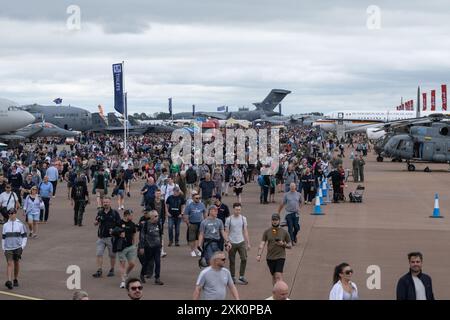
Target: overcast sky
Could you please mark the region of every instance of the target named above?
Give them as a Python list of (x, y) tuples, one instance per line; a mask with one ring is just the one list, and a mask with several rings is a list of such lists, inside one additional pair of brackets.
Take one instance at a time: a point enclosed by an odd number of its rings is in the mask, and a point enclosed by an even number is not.
[[(193, 103), (200, 110), (215, 111), (218, 106), (227, 105), (233, 110), (262, 100), (273, 87), (292, 91), (282, 103), (284, 113), (325, 112), (343, 109), (389, 109), (399, 104), (401, 96), (406, 100), (415, 98), (418, 84), (426, 91), (437, 89), (440, 96), (440, 84), (449, 83), (450, 67), (450, 12), (448, 0), (373, 1), (289, 0), (190, 0), (106, 1), (70, 0), (10, 1), (0, 0), (0, 96), (24, 104), (32, 103), (51, 104), (53, 99), (61, 97), (65, 103), (95, 111), (99, 103), (108, 111), (113, 111), (113, 86), (111, 64), (125, 60), (125, 77), (130, 113), (167, 111), (167, 97), (173, 97), (174, 112), (190, 111)], [(81, 8), (81, 30), (68, 30), (66, 8), (73, 3)], [(366, 21), (373, 21), (366, 10), (372, 4), (381, 9), (380, 29), (369, 29)]]

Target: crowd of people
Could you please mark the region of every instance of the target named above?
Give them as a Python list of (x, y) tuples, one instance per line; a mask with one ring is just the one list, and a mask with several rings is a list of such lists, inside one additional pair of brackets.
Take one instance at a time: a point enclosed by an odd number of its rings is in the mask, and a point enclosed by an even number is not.
[[(271, 161), (257, 164), (197, 165), (172, 163), (171, 152), (173, 145), (168, 134), (161, 134), (129, 137), (126, 151), (121, 137), (101, 134), (86, 134), (75, 144), (61, 149), (52, 141), (39, 140), (1, 153), (0, 168), (0, 208), (3, 219), (3, 246), (8, 263), (8, 280), (5, 285), (10, 289), (18, 285), (19, 260), (29, 238), (38, 238), (39, 224), (48, 222), (51, 217), (51, 202), (61, 184), (65, 184), (67, 199), (73, 209), (73, 226), (81, 227), (87, 222), (82, 219), (88, 204), (97, 206), (95, 224), (98, 228), (96, 247), (96, 269), (93, 278), (103, 277), (103, 255), (108, 250), (109, 262), (107, 277), (115, 277), (116, 257), (119, 261), (120, 287), (138, 294), (143, 284), (153, 277), (155, 285), (165, 285), (161, 278), (161, 259), (167, 256), (166, 247), (180, 246), (180, 225), (185, 222), (187, 231), (188, 255), (197, 258), (201, 270), (193, 295), (194, 299), (225, 299), (227, 287), (235, 299), (240, 298), (235, 284), (249, 285), (245, 272), (251, 246), (248, 228), (248, 217), (242, 213), (243, 200), (247, 184), (256, 183), (260, 188), (259, 200), (261, 205), (279, 201), (278, 210), (271, 216), (271, 226), (263, 233), (255, 260), (260, 261), (266, 248), (266, 261), (274, 287), (272, 298), (281, 297), (287, 298), (287, 286), (282, 278), (286, 259), (286, 250), (297, 244), (300, 230), (300, 206), (311, 204), (324, 180), (330, 181), (333, 188), (333, 203), (345, 201), (344, 188), (350, 172), (343, 167), (344, 150), (342, 141), (326, 135), (316, 128), (293, 127), (280, 133), (280, 156), (278, 170), (264, 170), (271, 167)], [(331, 298), (358, 299), (356, 286), (348, 280), (352, 273), (348, 264), (342, 264), (337, 269)], [(353, 157), (353, 178), (355, 182), (364, 182), (364, 158), (369, 147), (361, 135), (348, 141), (358, 146)], [(142, 215), (136, 223), (137, 218), (131, 209), (126, 209), (129, 198), (138, 198), (142, 207)], [(129, 278), (136, 265), (138, 259), (141, 265), (138, 278)], [(19, 210), (23, 210), (28, 228), (15, 217)], [(138, 184), (140, 194), (131, 194), (131, 184)], [(229, 206), (223, 202), (224, 196), (230, 202), (229, 193), (235, 194)], [(239, 272), (236, 269), (236, 253), (240, 258)], [(164, 232), (168, 233), (168, 243), (164, 242)], [(229, 270), (224, 267), (228, 256)], [(15, 265), (18, 273), (12, 274)], [(283, 194), (278, 200), (277, 193)]]

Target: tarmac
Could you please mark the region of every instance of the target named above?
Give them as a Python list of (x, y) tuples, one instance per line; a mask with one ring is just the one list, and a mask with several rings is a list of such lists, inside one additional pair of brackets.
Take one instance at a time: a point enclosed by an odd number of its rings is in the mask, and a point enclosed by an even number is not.
[[(313, 205), (302, 205), (301, 210), (301, 227), (298, 244), (288, 251), (283, 277), (290, 287), (290, 299), (327, 299), (331, 288), (334, 266), (342, 262), (348, 262), (355, 272), (353, 278), (358, 287), (360, 299), (395, 299), (396, 284), (399, 278), (408, 271), (407, 252), (421, 251), (425, 257), (423, 271), (432, 277), (436, 299), (450, 299), (450, 278), (448, 274), (450, 259), (448, 244), (450, 240), (450, 173), (446, 164), (431, 164), (432, 173), (421, 172), (426, 165), (417, 165), (417, 171), (408, 173), (405, 163), (377, 162), (372, 153), (366, 159), (363, 203), (352, 203), (328, 204), (322, 207), (324, 216), (312, 216)], [(115, 277), (95, 279), (91, 276), (96, 270), (95, 254), (97, 229), (93, 224), (96, 213), (95, 197), (91, 195), (91, 205), (87, 207), (83, 227), (73, 226), (73, 212), (67, 197), (66, 183), (59, 183), (57, 197), (51, 201), (49, 224), (41, 224), (38, 239), (29, 239), (23, 254), (19, 279), (20, 287), (9, 290), (3, 286), (6, 272), (6, 263), (3, 257), (0, 263), (0, 299), (6, 300), (39, 299), (71, 299), (74, 290), (68, 289), (67, 282), (71, 274), (66, 273), (69, 266), (78, 266), (81, 273), (81, 289), (87, 291), (92, 300), (128, 299), (126, 291), (119, 288), (120, 278), (117, 261)], [(265, 229), (270, 227), (271, 214), (277, 211), (278, 204), (259, 205), (259, 188), (255, 182), (244, 186), (242, 213), (248, 218), (251, 243), (246, 274), (249, 285), (237, 285), (241, 299), (265, 299), (271, 295), (272, 286), (270, 273), (264, 260), (258, 264), (256, 260), (257, 248)], [(144, 300), (190, 300), (199, 271), (198, 258), (191, 258), (186, 241), (186, 226), (182, 223), (180, 239), (182, 246), (166, 248), (168, 255), (162, 259), (161, 276), (164, 286), (155, 286), (151, 278), (144, 286)], [(136, 223), (141, 214), (139, 189), (143, 186), (144, 180), (132, 183), (132, 197), (124, 199), (126, 207), (134, 210)], [(380, 267), (379, 288), (368, 289), (367, 283), (372, 283), (370, 266)], [(435, 192), (439, 194), (440, 209), (443, 219), (432, 219)], [(350, 176), (345, 194), (355, 190), (357, 185)], [(223, 198), (223, 202), (231, 207), (236, 198), (231, 195)], [(109, 270), (109, 259), (105, 253), (103, 272)], [(139, 275), (140, 265), (138, 261), (132, 276)], [(351, 168), (350, 160), (345, 158), (345, 168)], [(280, 201), (282, 194), (276, 193), (276, 200)], [(24, 221), (23, 214), (18, 214), (19, 218)], [(164, 230), (167, 244), (167, 229)], [(115, 199), (112, 204), (117, 207)]]

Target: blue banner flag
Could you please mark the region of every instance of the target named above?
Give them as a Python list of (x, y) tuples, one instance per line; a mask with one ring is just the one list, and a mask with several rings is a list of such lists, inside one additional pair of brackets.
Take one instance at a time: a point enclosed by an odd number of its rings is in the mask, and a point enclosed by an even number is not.
[(63, 100), (63, 99), (60, 98), (56, 98), (56, 99), (52, 101), (56, 104), (61, 104)]
[(117, 112), (121, 114), (124, 114), (124, 105), (123, 84), (123, 66), (120, 62), (120, 64), (113, 64), (113, 68), (114, 88), (114, 107)]
[(170, 115), (172, 115), (172, 98), (170, 98), (168, 99), (169, 103), (169, 107), (168, 105)]
[(217, 108), (217, 111), (225, 111), (225, 106), (221, 106)]

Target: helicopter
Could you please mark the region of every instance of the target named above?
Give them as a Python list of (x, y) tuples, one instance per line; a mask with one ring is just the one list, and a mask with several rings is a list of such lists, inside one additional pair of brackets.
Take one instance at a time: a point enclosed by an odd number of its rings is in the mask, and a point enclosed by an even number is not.
[[(450, 163), (450, 124), (442, 119), (441, 120), (432, 122), (430, 126), (415, 125), (409, 128), (409, 134), (398, 134), (390, 137), (383, 147), (383, 154), (392, 158), (406, 160), (408, 171), (416, 171), (413, 162), (436, 163)], [(424, 171), (428, 172), (432, 171), (427, 166)]]

